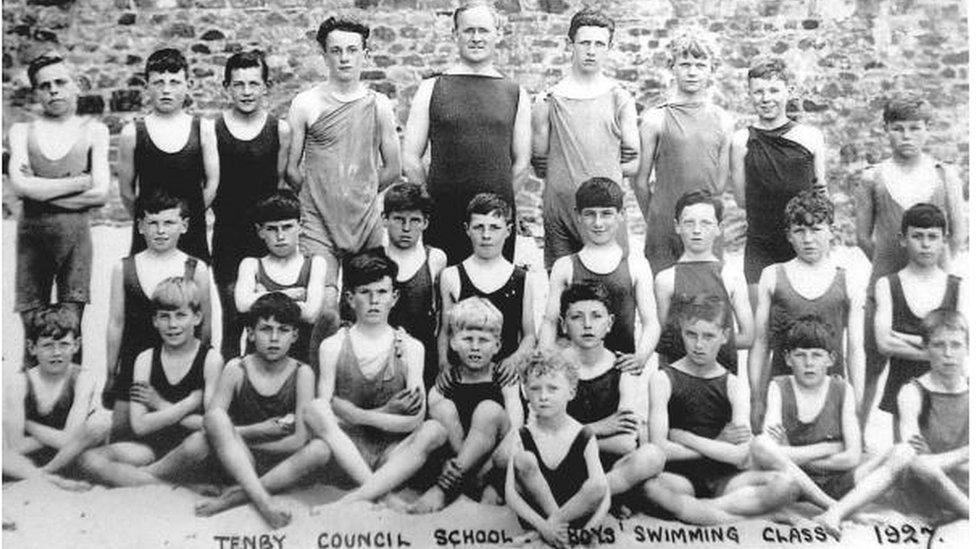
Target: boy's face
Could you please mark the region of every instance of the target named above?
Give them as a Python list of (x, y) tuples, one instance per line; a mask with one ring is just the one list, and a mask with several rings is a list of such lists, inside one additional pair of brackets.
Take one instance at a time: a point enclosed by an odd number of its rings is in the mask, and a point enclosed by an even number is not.
[(187, 231), (187, 219), (182, 216), (179, 208), (173, 208), (154, 213), (146, 212), (139, 222), (139, 231), (145, 239), (148, 248), (156, 252), (168, 251), (175, 248), (181, 235)]
[(258, 110), (267, 91), (267, 86), (262, 77), (262, 67), (247, 67), (232, 70), (229, 83), (227, 84), (226, 89), (231, 99), (233, 108), (237, 111), (244, 114), (251, 114)]
[(257, 226), (257, 234), (265, 244), (270, 254), (282, 258), (290, 256), (297, 252), (300, 229), (300, 224), (298, 219), (287, 219), (286, 220), (270, 221), (261, 224)]
[(161, 114), (168, 114), (182, 110), (188, 91), (188, 79), (185, 71), (181, 70), (174, 72), (149, 72), (147, 79), (147, 89), (150, 103), (155, 111)]
[(802, 386), (810, 388), (820, 386), (826, 378), (827, 371), (833, 364), (833, 356), (828, 350), (820, 348), (797, 348), (785, 352), (785, 362), (792, 370), (796, 382)]
[(966, 338), (966, 334), (963, 330), (944, 327), (935, 330), (926, 346), (930, 364), (933, 373), (944, 376), (959, 375), (965, 375), (965, 363), (968, 353), (968, 344)]
[(596, 26), (583, 26), (578, 28), (574, 39), (570, 44), (574, 69), (583, 74), (591, 74), (599, 72), (603, 66), (609, 51), (611, 40), (609, 28)]
[(79, 90), (67, 64), (60, 62), (41, 68), (35, 75), (35, 81), (34, 94), (36, 99), (41, 105), (45, 114), (54, 117), (64, 116), (74, 111)]
[(901, 239), (901, 243), (905, 248), (910, 262), (923, 266), (929, 267), (937, 264), (944, 251), (946, 240), (946, 236), (941, 227), (930, 227), (926, 228), (909, 226)]
[(50, 373), (59, 373), (65, 370), (72, 362), (72, 358), (79, 348), (79, 342), (72, 332), (59, 339), (45, 336), (40, 337), (34, 342), (27, 340), (27, 351), (36, 358), (39, 367)]
[(789, 85), (783, 80), (778, 78), (751, 78), (749, 82), (749, 91), (754, 109), (760, 120), (773, 121), (785, 114), (786, 107), (790, 93)]
[(498, 213), (481, 214), (473, 213), (465, 227), (472, 245), (473, 253), (481, 259), (491, 259), (501, 255), (504, 244), (511, 231), (511, 224)]
[(720, 321), (716, 321), (701, 319), (692, 319), (688, 321), (680, 321), (681, 335), (688, 358), (694, 365), (704, 367), (713, 365), (722, 346), (728, 341), (728, 331), (721, 325)]
[(407, 210), (405, 211), (391, 211), (383, 217), (390, 244), (396, 248), (406, 250), (414, 248), (430, 222), (425, 214), (419, 210)]
[(675, 226), (675, 231), (679, 236), (686, 250), (699, 253), (711, 250), (715, 240), (720, 233), (720, 226), (715, 214), (715, 209), (711, 204), (697, 203), (683, 208)]
[(885, 129), (893, 154), (898, 157), (904, 159), (914, 158), (921, 154), (928, 138), (928, 126), (926, 120), (901, 120), (885, 123)]
[(538, 418), (553, 418), (565, 413), (567, 405), (575, 396), (575, 390), (570, 388), (569, 382), (564, 374), (559, 372), (536, 375), (531, 375), (525, 384), (524, 389), (525, 395), (532, 410)]
[(603, 302), (596, 300), (587, 300), (572, 303), (568, 306), (562, 321), (563, 329), (574, 346), (584, 349), (590, 349), (602, 346), (603, 342), (613, 323), (614, 317)]
[(709, 86), (712, 74), (712, 62), (707, 58), (700, 58), (685, 54), (675, 59), (672, 69), (676, 85), (680, 91), (689, 94), (694, 94), (703, 91)]
[(792, 246), (799, 259), (808, 263), (815, 263), (821, 260), (829, 250), (832, 237), (832, 231), (830, 225), (825, 222), (821, 222), (810, 225), (790, 225), (787, 234), (787, 239)]
[(478, 6), (464, 11), (458, 16), (456, 29), (452, 32), (457, 45), (459, 57), (464, 61), (471, 64), (479, 64), (490, 60), (494, 54), (498, 33), (494, 13), (486, 6)]
[(459, 355), (460, 359), (469, 370), (480, 370), (486, 367), (500, 348), (500, 342), (498, 336), (490, 331), (476, 328), (464, 328), (451, 335), (450, 342), (451, 348)]
[(198, 311), (194, 312), (188, 304), (175, 309), (161, 309), (156, 311), (153, 316), (153, 325), (159, 333), (163, 344), (172, 347), (179, 347), (194, 337), (194, 328), (202, 322), (202, 314)]
[(325, 48), (323, 54), (329, 73), (329, 79), (341, 82), (349, 82), (358, 81), (367, 55), (367, 50), (364, 45), (362, 35), (353, 31), (333, 30), (327, 35)]
[(621, 218), (620, 211), (614, 207), (586, 207), (578, 212), (581, 234), (584, 242), (598, 245), (608, 243), (616, 238), (617, 229)]
[(273, 318), (258, 319), (253, 327), (248, 327), (248, 338), (254, 344), (256, 353), (268, 362), (274, 362), (285, 357), (298, 336), (298, 330), (295, 326), (281, 323)]
[(389, 276), (384, 276), (381, 280), (358, 286), (346, 292), (347, 299), (355, 314), (356, 322), (366, 324), (382, 324), (387, 323), (390, 310), (397, 300), (397, 293)]

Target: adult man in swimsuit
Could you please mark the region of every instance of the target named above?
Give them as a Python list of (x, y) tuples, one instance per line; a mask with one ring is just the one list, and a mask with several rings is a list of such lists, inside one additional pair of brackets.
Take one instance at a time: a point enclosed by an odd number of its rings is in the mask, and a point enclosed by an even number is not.
[[(483, 1), (466, 2), (453, 13), (454, 36), (458, 49), (458, 62), (441, 75), (422, 82), (413, 98), (405, 132), (403, 148), (404, 172), (411, 182), (426, 184), (434, 203), (434, 213), (427, 231), (427, 243), (446, 251), (449, 265), (458, 263), (472, 253), (470, 242), (463, 230), (464, 210), (457, 206), (468, 204), (473, 196), (482, 192), (495, 192), (508, 202), (514, 212), (514, 189), (519, 187), (529, 165), (531, 153), (531, 108), (528, 93), (515, 83), (503, 77), (494, 66), (494, 55), (498, 32), (497, 15), (489, 4)], [(503, 250), (504, 257), (510, 261), (514, 256), (514, 236), (510, 236)], [(429, 170), (421, 162), (429, 143), (431, 157)]]

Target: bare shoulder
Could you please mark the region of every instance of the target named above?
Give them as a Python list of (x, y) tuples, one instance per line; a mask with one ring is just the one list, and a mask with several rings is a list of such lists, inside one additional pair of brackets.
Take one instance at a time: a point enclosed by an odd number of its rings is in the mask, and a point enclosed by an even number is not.
[(673, 290), (675, 271), (674, 267), (669, 267), (664, 270), (659, 272), (654, 278), (655, 287), (661, 290)]
[(646, 128), (652, 131), (660, 131), (663, 126), (664, 114), (663, 109), (656, 107), (651, 107), (644, 109), (640, 116), (640, 120), (641, 128)]
[(429, 262), (434, 271), (439, 273), (446, 268), (447, 262), (447, 257), (445, 252), (439, 248), (430, 247), (429, 252)]
[(653, 275), (648, 261), (641, 252), (634, 251), (627, 255), (628, 266), (635, 281), (642, 279), (649, 281), (653, 281)]
[(745, 149), (748, 141), (749, 133), (748, 128), (741, 128), (733, 132), (731, 144), (734, 148), (738, 148)]

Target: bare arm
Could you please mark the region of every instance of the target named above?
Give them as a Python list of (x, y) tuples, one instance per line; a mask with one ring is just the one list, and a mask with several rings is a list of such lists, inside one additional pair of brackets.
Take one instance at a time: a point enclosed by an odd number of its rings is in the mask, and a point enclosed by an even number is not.
[(117, 262), (112, 273), (109, 307), (106, 335), (106, 378), (105, 389), (110, 388), (117, 370), (125, 317), (125, 302), (123, 282), (123, 267), (122, 262)]
[(211, 287), (212, 287), (210, 270), (205, 264), (198, 264), (195, 274), (194, 281), (199, 289), (201, 306), (202, 318), (200, 329), (200, 338), (203, 344), (209, 345), (212, 331), (212, 320), (213, 314), (211, 306)]
[(917, 346), (899, 335), (892, 328), (893, 308), (888, 278), (880, 278), (876, 283), (875, 289), (876, 309), (874, 327), (878, 350), (883, 354), (895, 358), (917, 361), (927, 361), (928, 357), (920, 342)]
[(638, 315), (642, 326), (640, 338), (636, 345), (635, 360), (642, 367), (647, 364), (657, 345), (661, 331), (661, 326), (658, 321), (654, 293), (653, 276), (649, 265), (643, 255), (631, 255), (628, 259), (631, 264), (631, 271), (634, 281), (634, 290)]
[(667, 268), (656, 275), (654, 282), (654, 290), (657, 307), (657, 314), (659, 325), (663, 327), (666, 325), (674, 289), (674, 280), (675, 272), (674, 268)]
[(880, 173), (876, 167), (875, 170), (866, 173), (861, 183), (856, 189), (854, 195), (856, 236), (858, 246), (870, 261), (874, 256), (874, 245), (873, 238), (875, 218), (874, 188), (877, 183), (876, 179)]
[(427, 172), (423, 162), (423, 157), (428, 147), (429, 117), (429, 106), (434, 84), (433, 78), (421, 82), (412, 100), (404, 134), (402, 154), (403, 171), (409, 181), (420, 184), (426, 184)]
[(92, 176), (87, 174), (78, 176), (53, 179), (34, 176), (30, 166), (27, 148), (28, 134), (28, 124), (15, 124), (11, 129), (9, 135), (10, 156), (9, 161), (9, 174), (10, 182), (16, 194), (22, 198), (27, 198), (37, 201), (47, 201), (70, 194), (83, 192), (93, 187)]
[(854, 468), (859, 464), (861, 456), (861, 434), (857, 417), (857, 406), (854, 391), (850, 385), (845, 384), (845, 392), (842, 413), (843, 450), (809, 463), (808, 467), (819, 470), (838, 471), (846, 471)]
[(851, 276), (846, 276), (847, 292), (849, 299), (848, 321), (846, 329), (847, 347), (847, 357), (848, 379), (852, 382), (855, 401), (860, 402), (864, 391), (865, 377), (865, 354), (863, 342), (865, 297), (863, 290), (852, 283)]
[(310, 323), (314, 323), (319, 317), (324, 303), (325, 293), (325, 281), (327, 265), (325, 259), (320, 256), (313, 256), (308, 283), (306, 287), (306, 298), (302, 301), (298, 302), (302, 315), (303, 320)]
[(946, 197), (948, 220), (950, 225), (949, 244), (951, 252), (956, 255), (966, 247), (968, 232), (967, 207), (963, 193), (962, 184), (956, 171), (943, 166), (945, 177)]
[(296, 192), (301, 188), (304, 182), (304, 175), (301, 169), (301, 161), (303, 156), (306, 133), (306, 114), (302, 106), (304, 94), (299, 94), (292, 102), (289, 110), (287, 123), (290, 129), (291, 137), (288, 148), (286, 172), (286, 180)]
[(669, 417), (667, 405), (672, 391), (670, 380), (662, 369), (651, 373), (648, 421), (649, 438), (651, 443), (662, 449), (665, 453), (667, 460), (679, 461), (701, 458), (702, 454), (697, 451), (671, 440), (668, 435), (669, 431)]
[(758, 295), (755, 319), (755, 335), (752, 346), (748, 355), (748, 368), (749, 384), (752, 394), (753, 400), (758, 401), (765, 397), (766, 383), (770, 370), (769, 359), (768, 332), (772, 293), (776, 282), (776, 269), (772, 266), (763, 270), (758, 286)]
[(723, 110), (721, 118), (722, 136), (718, 157), (717, 176), (719, 184), (721, 185), (720, 192), (724, 191), (730, 182), (731, 176), (731, 149), (733, 136), (735, 129), (735, 119), (728, 113)]
[(511, 177), (513, 190), (517, 190), (523, 188), (523, 181), (528, 175), (532, 153), (532, 123), (531, 100), (527, 91), (520, 87), (520, 94), (513, 127), (511, 156), (512, 158)]
[(754, 315), (749, 301), (747, 285), (743, 276), (739, 273), (727, 276), (723, 272), (723, 277), (731, 302), (737, 328), (734, 339), (736, 349), (749, 349), (754, 341), (755, 335)]
[(384, 96), (380, 94), (377, 99), (378, 118), (380, 129), (380, 153), (382, 160), (382, 167), (378, 176), (379, 188), (381, 192), (387, 187), (400, 179), (402, 171), (399, 139), (397, 135), (397, 121), (390, 101)]
[(91, 168), (90, 173), (91, 187), (82, 193), (52, 200), (51, 203), (57, 206), (70, 209), (81, 209), (104, 205), (108, 196), (110, 180), (110, 170), (108, 157), (109, 153), (109, 131), (104, 124), (93, 122), (89, 128), (91, 147), (90, 156)]
[(132, 216), (135, 216), (134, 204), (137, 186), (135, 164), (136, 130), (135, 123), (129, 123), (123, 128), (119, 137), (118, 150), (118, 160), (117, 167), (120, 198), (123, 204)]
[(288, 165), (291, 141), (292, 137), (291, 128), (286, 120), (278, 119), (278, 129), (279, 149), (277, 157), (278, 189), (289, 188), (288, 173)]
[(522, 445), (520, 437), (514, 437), (512, 452), (512, 458), (510, 458), (506, 471), (505, 494), (505, 500), (509, 507), (515, 512), (517, 516), (529, 523), (535, 530), (540, 531), (546, 528), (546, 518), (541, 516), (535, 509), (524, 500), (518, 487), (514, 471), (514, 464), (515, 456), (526, 450)]
[(557, 330), (557, 325), (560, 315), (560, 303), (561, 295), (572, 279), (572, 264), (569, 257), (561, 257), (554, 263), (550, 277), (548, 294), (544, 316), (539, 331), (538, 348), (543, 349), (553, 346), (556, 340)]
[(524, 280), (523, 300), (521, 324), (520, 339), (519, 345), (515, 351), (509, 356), (503, 359), (503, 367), (507, 368), (514, 373), (524, 357), (525, 357), (535, 349), (537, 343), (534, 315), (534, 302), (533, 287), (530, 283), (530, 279), (527, 275)]
[(216, 392), (220, 376), (224, 366), (224, 362), (222, 357), (218, 351), (211, 349), (208, 353), (204, 365), (204, 383), (203, 408), (208, 410)]
[(533, 105), (532, 110), (531, 124), (532, 128), (532, 158), (531, 162), (537, 177), (544, 179), (547, 174), (549, 146), (549, 104), (547, 100), (547, 94), (543, 93), (536, 100)]
[(257, 299), (267, 293), (266, 289), (258, 288), (256, 277), (259, 259), (248, 257), (242, 260), (238, 268), (238, 276), (235, 286), (234, 297), (235, 305), (239, 313), (246, 313)]
[(748, 129), (743, 129), (733, 133), (730, 149), (729, 162), (730, 180), (734, 198), (738, 206), (743, 209), (747, 207), (745, 195), (745, 158), (747, 151)]
[(263, 451), (284, 454), (293, 454), (303, 447), (309, 439), (306, 424), (302, 419), (305, 408), (312, 401), (314, 394), (315, 376), (309, 365), (301, 364), (297, 373), (296, 388), (296, 402), (294, 414), (295, 419), (293, 432), (285, 437), (254, 446)]
[(811, 128), (811, 140), (814, 147), (813, 151), (814, 157), (814, 168), (816, 180), (813, 188), (819, 188), (826, 192), (828, 184), (826, 173), (826, 145), (823, 133), (819, 130), (815, 128)]
[[(518, 383), (513, 383), (502, 387), (502, 394), (506, 411), (510, 421), (509, 431), (518, 430), (523, 424), (524, 412), (520, 396)], [(438, 392), (435, 387), (430, 393)]]
[(625, 178), (633, 176), (639, 171), (641, 138), (638, 126), (638, 117), (634, 100), (630, 93), (624, 93), (625, 98), (620, 108), (619, 115), (619, 122), (621, 130), (621, 153), (622, 173)]
[(44, 472), (23, 455), (41, 449), (44, 445), (33, 437), (26, 434), (24, 403), (24, 399), (26, 395), (26, 373), (18, 372), (4, 382), (2, 426), (3, 424), (3, 475), (15, 478), (23, 478), (40, 477)]
[(200, 125), (201, 150), (203, 158), (204, 173), (205, 177), (203, 184), (203, 193), (204, 205), (208, 208), (215, 198), (220, 178), (220, 165), (214, 121), (211, 119), (202, 119)]
[(440, 281), (441, 309), (441, 322), (440, 329), (438, 333), (438, 358), (441, 372), (447, 372), (450, 366), (448, 360), (449, 338), (448, 332), (449, 320), (449, 311), (456, 304), (460, 289), (459, 273), (456, 266), (452, 266), (444, 269), (441, 274)]
[[(203, 393), (201, 389), (193, 390), (186, 398), (174, 403), (166, 403), (157, 409), (151, 411), (145, 403), (135, 398), (130, 401), (130, 424), (134, 433), (138, 436), (142, 437), (158, 431), (166, 427), (177, 424), (186, 416), (200, 409), (203, 401)], [(133, 371), (133, 388), (139, 385), (150, 386), (149, 380), (153, 350), (148, 349), (141, 352), (136, 359)]]
[(645, 218), (648, 214), (648, 208), (653, 191), (650, 185), (650, 178), (655, 166), (658, 142), (663, 125), (662, 109), (648, 109), (642, 116), (639, 130), (640, 152), (638, 167), (633, 182), (633, 189), (639, 206)]

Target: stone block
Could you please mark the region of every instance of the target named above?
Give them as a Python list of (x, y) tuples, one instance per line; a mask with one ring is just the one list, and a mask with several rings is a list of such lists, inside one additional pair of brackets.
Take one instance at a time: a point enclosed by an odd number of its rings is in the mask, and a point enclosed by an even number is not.
[(942, 61), (947, 64), (956, 65), (967, 65), (969, 52), (965, 50), (942, 56)]
[(200, 54), (211, 54), (211, 49), (206, 44), (200, 43), (196, 43), (198, 44), (193, 44), (190, 48), (192, 52)]
[(387, 26), (378, 26), (371, 30), (370, 37), (383, 42), (393, 42), (396, 38), (396, 31)]
[(195, 35), (195, 30), (192, 24), (182, 22), (174, 22), (165, 28), (162, 33), (163, 37), (170, 38), (193, 38)]
[(137, 89), (125, 89), (121, 90), (116, 90), (112, 92), (110, 100), (110, 109), (114, 112), (131, 112), (138, 111), (142, 105), (142, 100), (141, 91)]
[(370, 81), (375, 80), (384, 80), (386, 77), (386, 72), (382, 70), (364, 70), (361, 74), (362, 80)]
[(142, 63), (143, 59), (141, 56), (133, 54), (126, 54), (125, 65), (137, 65)]
[(100, 114), (104, 112), (105, 108), (105, 102), (103, 96), (96, 94), (91, 95), (83, 95), (78, 97), (77, 102), (77, 114)]
[(820, 25), (820, 21), (815, 19), (807, 19), (802, 21), (801, 25), (802, 25), (803, 29), (810, 30), (818, 29)]
[(570, 6), (565, 0), (539, 0), (538, 5), (539, 9), (546, 13), (557, 14), (561, 14), (566, 12)]
[(128, 12), (122, 14), (117, 21), (117, 24), (126, 26), (135, 24), (137, 19), (136, 13)]
[(225, 34), (221, 31), (217, 29), (210, 29), (203, 34), (200, 38), (205, 41), (209, 41), (222, 40), (225, 38)]

